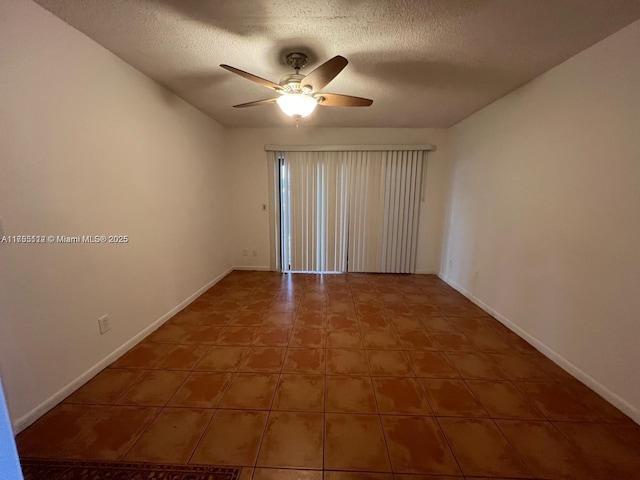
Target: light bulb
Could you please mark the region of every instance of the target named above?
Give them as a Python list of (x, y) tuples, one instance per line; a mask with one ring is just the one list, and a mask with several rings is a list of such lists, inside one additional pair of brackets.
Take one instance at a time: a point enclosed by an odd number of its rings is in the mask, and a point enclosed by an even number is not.
[(304, 118), (311, 114), (315, 109), (318, 103), (316, 99), (308, 95), (296, 93), (284, 94), (277, 99), (276, 102), (285, 114), (292, 117)]

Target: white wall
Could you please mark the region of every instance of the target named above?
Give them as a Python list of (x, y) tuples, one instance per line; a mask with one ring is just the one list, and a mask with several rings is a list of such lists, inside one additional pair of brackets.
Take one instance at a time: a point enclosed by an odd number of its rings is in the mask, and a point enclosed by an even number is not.
[[(230, 268), (229, 164), (224, 147), (224, 128), (40, 7), (24, 0), (4, 0), (0, 5), (0, 61), (2, 77), (0, 102), (0, 213), (5, 235), (129, 235), (127, 245), (0, 245), (0, 367), (14, 424), (20, 429), (97, 370), (109, 355), (123, 351), (143, 331)], [(105, 313), (110, 315), (112, 330), (103, 336), (98, 334), (97, 318)]]
[[(270, 261), (269, 224), (268, 212), (262, 210), (262, 204), (268, 204), (267, 156), (264, 148), (266, 144), (289, 145), (329, 145), (410, 144), (435, 144), (438, 150), (429, 153), (425, 203), (421, 207), (417, 271), (423, 273), (439, 272), (447, 190), (449, 184), (450, 166), (448, 162), (446, 136), (445, 130), (434, 129), (333, 128), (309, 128), (302, 125), (298, 128), (260, 129), (234, 129), (229, 131), (228, 136), (234, 171), (233, 216), (235, 239), (233, 252), (234, 265), (247, 268), (255, 267), (268, 269)], [(242, 249), (249, 250), (249, 256), (242, 256)], [(252, 250), (257, 250), (258, 257), (251, 256)]]
[(444, 266), (445, 278), (515, 325), (515, 329), (538, 339), (542, 348), (591, 385), (640, 421), (640, 297), (638, 290), (640, 283), (640, 65), (637, 54), (640, 43), (640, 21), (635, 23), (572, 58), (453, 127), (451, 136), (454, 172)]

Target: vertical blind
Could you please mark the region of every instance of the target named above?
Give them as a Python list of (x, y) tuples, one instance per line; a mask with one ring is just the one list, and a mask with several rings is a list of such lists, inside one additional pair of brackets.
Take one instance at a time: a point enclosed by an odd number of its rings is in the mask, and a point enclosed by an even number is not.
[(345, 151), (305, 151), (269, 152), (272, 167), (270, 176), (274, 191), (272, 216), (275, 250), (273, 255), (277, 269), (287, 271), (415, 273), (420, 202), (426, 168), (426, 150), (372, 151)]

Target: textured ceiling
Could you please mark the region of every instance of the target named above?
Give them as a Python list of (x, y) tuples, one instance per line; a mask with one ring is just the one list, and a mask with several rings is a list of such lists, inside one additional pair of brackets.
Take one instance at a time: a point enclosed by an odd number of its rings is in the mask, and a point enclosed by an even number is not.
[(274, 96), (273, 92), (217, 67), (223, 62), (276, 82), (285, 74), (294, 72), (284, 63), (284, 54), (300, 50), (310, 55), (310, 64), (300, 73), (308, 73), (316, 66), (339, 53), (351, 62), (323, 91), (373, 98), (372, 108), (320, 108), (303, 123), (318, 126), (381, 127), (447, 127), (640, 17), (640, 0), (212, 0), (36, 0), (40, 4), (227, 127), (261, 127), (291, 125), (293, 120), (283, 115), (274, 104), (237, 110), (232, 105)]

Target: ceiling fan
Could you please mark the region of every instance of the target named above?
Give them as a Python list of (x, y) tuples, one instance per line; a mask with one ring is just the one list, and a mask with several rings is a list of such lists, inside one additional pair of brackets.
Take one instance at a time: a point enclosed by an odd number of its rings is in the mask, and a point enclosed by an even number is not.
[(374, 102), (369, 99), (345, 95), (328, 93), (322, 93), (321, 90), (328, 84), (344, 69), (348, 62), (346, 58), (337, 55), (318, 67), (306, 76), (298, 72), (307, 65), (308, 57), (302, 53), (294, 52), (286, 56), (287, 64), (295, 70), (295, 74), (289, 74), (282, 77), (279, 83), (275, 83), (231, 66), (225, 64), (219, 65), (229, 71), (270, 89), (280, 94), (279, 97), (261, 100), (235, 105), (235, 109), (275, 103), (279, 106), (284, 113), (298, 120), (311, 114), (315, 109), (317, 105), (332, 107), (368, 107)]

